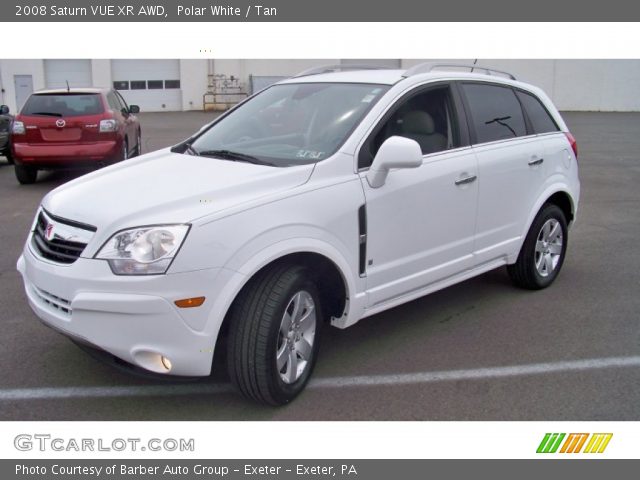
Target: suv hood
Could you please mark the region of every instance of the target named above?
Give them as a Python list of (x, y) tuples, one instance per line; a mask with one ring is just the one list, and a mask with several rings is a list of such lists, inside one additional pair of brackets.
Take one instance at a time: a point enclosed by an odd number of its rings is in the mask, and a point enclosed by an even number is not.
[(173, 153), (164, 149), (93, 172), (63, 185), (50, 192), (43, 201), (43, 207), (54, 215), (94, 226), (103, 234), (111, 234), (119, 229), (154, 224), (191, 222), (201, 217), (214, 215), (262, 198), (266, 199), (307, 182), (313, 170), (313, 165), (304, 165), (297, 167), (281, 168)]

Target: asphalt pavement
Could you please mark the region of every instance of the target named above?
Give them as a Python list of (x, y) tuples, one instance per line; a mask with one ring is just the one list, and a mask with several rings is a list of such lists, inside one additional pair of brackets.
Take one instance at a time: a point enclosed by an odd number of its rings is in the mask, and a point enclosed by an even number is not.
[[(578, 143), (582, 196), (576, 224), (570, 232), (568, 252), (562, 272), (552, 287), (536, 293), (513, 288), (504, 269), (500, 269), (364, 320), (347, 330), (326, 329), (312, 385), (290, 405), (279, 408), (257, 406), (230, 389), (221, 359), (215, 360), (213, 376), (193, 383), (154, 381), (131, 376), (95, 360), (62, 336), (42, 325), (29, 308), (15, 266), (40, 199), (49, 191), (80, 173), (42, 173), (35, 185), (18, 185), (11, 166), (0, 160), (0, 420), (640, 420), (640, 256), (637, 251), (640, 234), (640, 113), (565, 113), (565, 118)], [(212, 114), (194, 113), (141, 114), (145, 152), (176, 143), (211, 119)]]

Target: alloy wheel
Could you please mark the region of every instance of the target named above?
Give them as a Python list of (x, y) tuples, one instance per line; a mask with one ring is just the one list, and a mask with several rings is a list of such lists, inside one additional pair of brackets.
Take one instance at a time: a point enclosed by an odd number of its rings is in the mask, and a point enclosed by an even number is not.
[(556, 268), (561, 258), (563, 247), (563, 237), (562, 228), (559, 222), (554, 218), (550, 218), (543, 225), (538, 235), (535, 247), (535, 253), (534, 258), (536, 270), (541, 277), (546, 277), (552, 273)]
[(287, 384), (295, 383), (302, 375), (312, 359), (316, 328), (316, 308), (312, 295), (305, 290), (296, 292), (289, 301), (282, 317), (277, 345), (276, 358), (277, 367), (281, 380)]

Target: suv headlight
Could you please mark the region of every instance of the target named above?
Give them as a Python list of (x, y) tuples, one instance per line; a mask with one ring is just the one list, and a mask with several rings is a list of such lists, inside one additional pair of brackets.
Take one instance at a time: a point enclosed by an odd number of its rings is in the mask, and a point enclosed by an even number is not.
[(157, 226), (140, 227), (117, 232), (106, 242), (94, 258), (107, 260), (114, 274), (121, 275), (137, 275), (162, 274), (166, 272), (185, 239), (190, 227), (189, 225), (161, 225)]

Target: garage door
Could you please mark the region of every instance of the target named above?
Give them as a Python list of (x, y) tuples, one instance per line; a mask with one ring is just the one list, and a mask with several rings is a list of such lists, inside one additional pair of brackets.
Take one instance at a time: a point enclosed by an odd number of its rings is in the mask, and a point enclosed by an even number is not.
[(112, 75), (113, 85), (122, 95), (129, 104), (139, 105), (143, 112), (174, 111), (182, 111), (182, 94), (180, 82), (180, 67), (179, 60), (140, 60), (122, 59), (120, 60), (112, 60)]
[(45, 84), (46, 88), (66, 88), (68, 83), (70, 87), (88, 87), (92, 86), (91, 60), (75, 59), (58, 59), (54, 60), (44, 60), (45, 80)]

